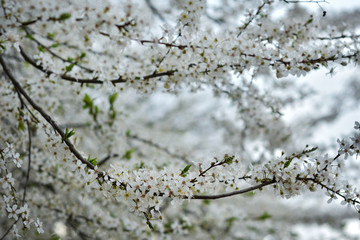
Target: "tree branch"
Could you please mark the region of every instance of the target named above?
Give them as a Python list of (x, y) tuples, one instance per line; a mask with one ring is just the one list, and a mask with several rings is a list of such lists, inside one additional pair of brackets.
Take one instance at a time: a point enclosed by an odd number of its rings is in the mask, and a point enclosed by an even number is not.
[[(50, 47), (48, 47), (43, 44), (33, 36), (32, 37), (31, 39), (37, 44), (48, 51), (50, 54), (56, 58), (60, 59), (61, 61), (76, 65), (78, 67), (88, 72), (92, 73), (95, 71), (91, 69), (83, 66), (76, 62), (65, 59), (56, 53), (51, 50)], [(28, 35), (31, 35), (30, 31), (31, 31), (28, 27), (24, 26), (23, 28)]]
[[(228, 193), (221, 194), (215, 195), (194, 195), (190, 198), (193, 199), (199, 199), (212, 200), (217, 199), (224, 198), (232, 196), (241, 194), (252, 191), (258, 189), (262, 188), (262, 187), (276, 183), (276, 181), (274, 178), (273, 180), (265, 182), (261, 184), (254, 186), (241, 190)], [(187, 199), (186, 195), (182, 198)]]
[(166, 20), (161, 14), (154, 6), (151, 2), (151, 0), (145, 0), (146, 3), (150, 9), (153, 13), (154, 15), (158, 16), (160, 20), (164, 22), (166, 24), (168, 24)]
[(193, 164), (184, 156), (182, 156), (175, 153), (173, 153), (166, 148), (162, 146), (158, 145), (160, 144), (155, 143), (150, 140), (145, 139), (141, 138), (136, 135), (131, 135), (131, 133), (128, 137), (134, 140), (140, 141), (141, 142), (158, 149), (166, 153), (170, 156), (181, 160), (188, 164)]
[(116, 154), (110, 154), (105, 157), (101, 160), (99, 161), (97, 165), (100, 167), (102, 165), (112, 158), (114, 157), (118, 157), (120, 155), (118, 154), (114, 153)]
[(268, 1), (264, 0), (263, 4), (259, 6), (256, 13), (251, 17), (250, 18), (240, 29), (240, 31), (237, 36), (238, 37), (242, 34), (245, 29), (246, 31), (246, 29), (250, 24), (260, 13), (262, 9), (265, 5), (267, 2)]
[[(91, 79), (79, 78), (72, 77), (66, 74), (58, 74), (50, 70), (48, 70), (37, 64), (31, 57), (27, 55), (21, 46), (20, 47), (20, 53), (26, 61), (39, 70), (48, 75), (54, 74), (59, 75), (61, 79), (73, 82), (84, 84), (102, 84), (107, 81), (106, 80), (102, 80), (97, 78), (97, 77)], [(173, 75), (176, 71), (177, 70), (171, 70), (165, 72), (149, 74), (139, 78), (144, 80), (165, 76), (169, 76)], [(118, 77), (118, 78), (110, 80), (112, 84), (116, 85), (116, 83), (124, 83), (128, 81), (130, 81), (130, 79), (125, 79), (121, 76)]]
[(69, 149), (82, 163), (86, 164), (89, 168), (94, 169), (94, 165), (89, 162), (83, 158), (81, 154), (76, 150), (74, 146), (69, 140), (65, 138), (65, 134), (61, 129), (55, 122), (40, 106), (35, 103), (32, 99), (25, 91), (19, 83), (12, 74), (6, 64), (4, 60), (2, 55), (0, 55), (0, 63), (2, 66), (4, 71), (14, 86), (21, 94), (28, 101), (32, 107), (40, 113), (43, 117), (54, 129), (62, 138), (66, 144), (69, 148)]
[(29, 180), (30, 171), (31, 163), (31, 153), (32, 139), (30, 125), (28, 121), (29, 120), (25, 120), (27, 125), (28, 131), (28, 142), (29, 140), (28, 147), (28, 169), (26, 175), (26, 180), (24, 188), (22, 204), (23, 205), (25, 204), (26, 194), (28, 184)]

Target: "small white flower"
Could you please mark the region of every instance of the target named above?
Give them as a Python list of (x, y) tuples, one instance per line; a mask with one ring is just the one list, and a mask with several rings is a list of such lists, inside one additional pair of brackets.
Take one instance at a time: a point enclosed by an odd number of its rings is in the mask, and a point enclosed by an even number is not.
[(38, 217), (35, 222), (35, 226), (37, 230), (37, 231), (39, 234), (44, 233), (44, 231), (42, 227), (42, 223), (39, 219)]
[(15, 153), (13, 156), (13, 161), (15, 165), (19, 168), (20, 168), (23, 162), (24, 161), (20, 159), (20, 157), (19, 153)]
[(15, 238), (17, 239), (21, 237), (21, 236), (18, 232), (16, 225), (17, 224), (14, 224), (12, 229), (12, 233)]
[(20, 210), (16, 208), (18, 207), (17, 206), (16, 204), (12, 206), (12, 207), (8, 205), (7, 208), (6, 208), (9, 214), (8, 213), (8, 218), (14, 218), (17, 222), (18, 218), (18, 214), (22, 213), (18, 211)]
[(12, 177), (12, 173), (8, 173), (5, 178), (0, 179), (1, 180), (0, 182), (3, 182), (2, 186), (4, 189), (9, 188), (14, 185), (14, 179)]

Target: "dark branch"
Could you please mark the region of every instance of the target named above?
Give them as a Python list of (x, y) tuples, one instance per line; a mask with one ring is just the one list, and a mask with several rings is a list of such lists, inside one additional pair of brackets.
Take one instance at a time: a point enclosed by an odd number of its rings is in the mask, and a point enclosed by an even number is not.
[(8, 229), (0, 239), (1, 240), (5, 239), (5, 238), (12, 228), (19, 220), (21, 218), (17, 218), (19, 219), (15, 221)]
[(164, 147), (159, 145), (160, 144), (155, 143), (150, 140), (144, 139), (135, 135), (129, 135), (128, 137), (134, 140), (140, 141), (141, 142), (158, 149), (166, 153), (170, 156), (181, 160), (188, 164), (193, 164), (184, 156), (182, 156), (175, 153), (172, 153), (171, 151)]
[(319, 40), (334, 40), (338, 39), (351, 38), (351, 39), (360, 38), (360, 35), (344, 35), (343, 33), (343, 35), (332, 37), (318, 37)]
[(262, 9), (265, 5), (267, 2), (268, 1), (264, 0), (263, 4), (259, 6), (256, 13), (251, 17), (250, 18), (240, 29), (240, 31), (238, 35), (236, 36), (238, 37), (242, 34), (245, 29), (246, 31), (246, 29), (250, 24), (260, 13)]
[[(193, 199), (203, 199), (212, 200), (217, 199), (224, 198), (232, 196), (241, 194), (252, 191), (258, 189), (262, 188), (262, 187), (276, 183), (275, 179), (271, 181), (268, 181), (258, 185), (241, 190), (228, 193), (221, 194), (215, 195), (194, 195), (190, 198)], [(185, 199), (188, 197), (182, 197)]]
[(166, 24), (168, 24), (166, 20), (161, 14), (154, 6), (151, 2), (151, 0), (147, 0), (145, 1), (149, 8), (150, 8), (154, 15), (158, 16), (160, 20), (164, 22)]
[(100, 166), (106, 163), (106, 162), (112, 158), (117, 157), (120, 155), (118, 154), (110, 154), (106, 156), (106, 157), (99, 161), (97, 165)]
[[(70, 61), (62, 57), (53, 51), (52, 51), (50, 47), (48, 47), (43, 44), (33, 36), (32, 37), (31, 39), (37, 44), (48, 51), (51, 55), (61, 60), (61, 61), (76, 65), (78, 67), (88, 72), (92, 73), (95, 71), (91, 69), (83, 66), (76, 62), (72, 61)], [(23, 27), (23, 28), (28, 35), (31, 35), (30, 31), (28, 27)]]
[(29, 140), (28, 147), (28, 167), (26, 175), (26, 180), (24, 188), (22, 204), (23, 205), (25, 204), (26, 194), (27, 187), (28, 185), (30, 172), (31, 164), (31, 152), (32, 140), (30, 124), (29, 124), (28, 120), (25, 120), (27, 125), (28, 131), (28, 142)]
[[(61, 79), (73, 82), (84, 84), (102, 84), (107, 81), (99, 79), (96, 77), (91, 79), (87, 79), (79, 78), (72, 77), (66, 74), (58, 74), (50, 70), (48, 70), (39, 65), (31, 58), (27, 55), (21, 46), (20, 47), (20, 52), (24, 59), (33, 66), (44, 73), (48, 75), (54, 74), (59, 75)], [(176, 71), (177, 70), (171, 70), (166, 72), (156, 73), (151, 74), (138, 78), (144, 80), (165, 76), (169, 76), (173, 75)], [(123, 83), (131, 80), (129, 79), (125, 79), (121, 76), (118, 77), (118, 78), (110, 80), (111, 83), (115, 85), (117, 83)]]
[(66, 144), (69, 148), (69, 149), (82, 163), (86, 164), (89, 168), (94, 169), (94, 165), (89, 162), (83, 158), (81, 154), (76, 150), (74, 146), (69, 140), (65, 138), (65, 134), (62, 130), (55, 122), (40, 106), (35, 103), (32, 99), (25, 91), (9, 70), (4, 60), (2, 55), (0, 55), (0, 63), (2, 66), (4, 71), (14, 86), (21, 94), (28, 101), (32, 107), (40, 113), (44, 118), (54, 129), (62, 138)]

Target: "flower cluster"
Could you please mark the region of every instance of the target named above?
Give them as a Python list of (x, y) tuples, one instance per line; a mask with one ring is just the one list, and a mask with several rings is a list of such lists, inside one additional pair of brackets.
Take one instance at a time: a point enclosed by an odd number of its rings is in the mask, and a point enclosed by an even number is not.
[(8, 219), (13, 222), (12, 227), (12, 233), (15, 238), (21, 237), (17, 229), (17, 223), (21, 220), (23, 230), (30, 230), (33, 225), (39, 234), (44, 232), (42, 228), (41, 221), (37, 218), (36, 222), (31, 218), (30, 214), (30, 210), (27, 203), (24, 202), (25, 196), (21, 196), (20, 192), (17, 191), (18, 185), (19, 183), (14, 180), (13, 173), (14, 169), (12, 166), (21, 170), (23, 161), (20, 157), (20, 155), (15, 149), (14, 145), (6, 142), (6, 146), (4, 149), (0, 149), (1, 164), (0, 169), (1, 172), (0, 183), (2, 185), (0, 210), (2, 213), (6, 212)]

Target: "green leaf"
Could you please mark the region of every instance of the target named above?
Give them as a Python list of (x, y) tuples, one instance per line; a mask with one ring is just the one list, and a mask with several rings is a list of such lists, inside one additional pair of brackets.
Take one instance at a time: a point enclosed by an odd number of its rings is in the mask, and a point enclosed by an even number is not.
[(71, 63), (71, 64), (65, 67), (66, 71), (66, 72), (70, 72), (73, 68), (75, 64)]
[(75, 132), (73, 130), (69, 131), (67, 127), (64, 134), (64, 138), (61, 140), (65, 141), (69, 139), (69, 138), (75, 134)]
[(60, 44), (58, 43), (56, 43), (50, 46), (53, 48), (57, 48)]
[(211, 201), (208, 199), (206, 199), (202, 201), (202, 204), (205, 205), (210, 205)]
[(47, 38), (53, 40), (55, 38), (56, 34), (57, 33), (52, 33), (48, 32), (47, 34)]
[(110, 119), (115, 120), (117, 112), (113, 110), (109, 112), (109, 115)]
[(89, 95), (85, 94), (84, 99), (83, 97), (83, 102), (86, 104), (82, 107), (85, 109), (86, 108), (92, 108), (93, 104), (92, 100)]
[(34, 40), (34, 37), (32, 35), (28, 34), (24, 37), (29, 39), (31, 40)]
[(154, 228), (150, 221), (148, 220), (147, 219), (146, 223), (152, 231), (153, 229), (154, 231)]
[(233, 224), (237, 219), (236, 217), (232, 217), (228, 218), (225, 220), (228, 226), (231, 227)]
[(59, 18), (60, 21), (63, 21), (68, 19), (72, 16), (71, 15), (70, 13), (62, 13)]
[(83, 51), (80, 56), (80, 59), (84, 58), (86, 55), (85, 51), (84, 53)]
[(131, 136), (131, 132), (128, 128), (128, 130), (126, 130), (126, 137), (130, 137)]
[(50, 236), (50, 240), (60, 240), (61, 239), (58, 235), (54, 234), (53, 234)]
[(99, 110), (98, 106), (97, 106), (93, 104), (93, 100), (91, 99), (89, 95), (85, 94), (84, 99), (83, 97), (84, 106), (83, 104), (83, 109), (89, 108), (89, 114), (93, 117), (94, 121), (97, 121), (97, 116), (99, 112)]
[(95, 106), (94, 109), (93, 114), (92, 114), (95, 121), (96, 121), (97, 116), (99, 112), (99, 110), (98, 106)]
[(70, 62), (73, 62), (75, 59), (71, 57), (69, 57), (66, 59)]
[(136, 168), (136, 169), (140, 169), (144, 168), (145, 164), (142, 160), (140, 163)]
[(185, 177), (188, 173), (192, 165), (190, 164), (188, 165), (181, 171), (180, 175), (183, 177)]
[(24, 122), (20, 121), (18, 124), (18, 125), (17, 129), (23, 131), (25, 131), (25, 126)]
[(287, 160), (284, 164), (284, 168), (287, 168), (290, 164), (292, 161), (292, 159)]
[(236, 156), (225, 156), (223, 160), (223, 162), (227, 164), (231, 164), (233, 160), (235, 157)]
[(89, 154), (87, 161), (94, 165), (95, 167), (98, 163), (97, 162), (97, 158), (93, 158), (91, 159)]
[(109, 96), (109, 102), (111, 107), (112, 107), (118, 95), (118, 93), (115, 93)]
[(38, 49), (40, 52), (45, 52), (45, 47), (44, 47), (40, 45), (39, 44)]
[(305, 22), (305, 26), (313, 22), (313, 17), (311, 14), (310, 16), (306, 23)]
[(131, 159), (133, 151), (134, 153), (135, 151), (135, 149), (130, 149), (129, 151), (128, 149), (122, 157), (123, 158), (129, 160)]
[(268, 212), (265, 211), (264, 213), (256, 218), (257, 219), (255, 220), (264, 221), (267, 219), (272, 218), (272, 214), (271, 216)]

